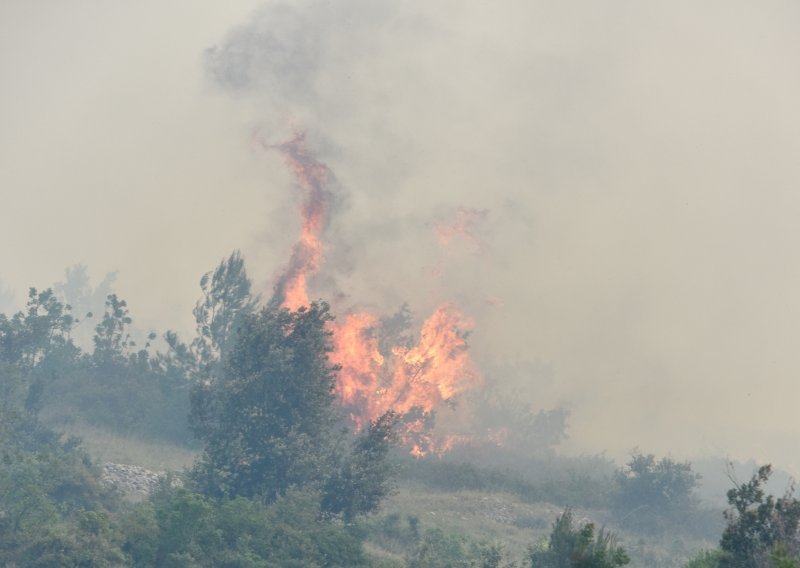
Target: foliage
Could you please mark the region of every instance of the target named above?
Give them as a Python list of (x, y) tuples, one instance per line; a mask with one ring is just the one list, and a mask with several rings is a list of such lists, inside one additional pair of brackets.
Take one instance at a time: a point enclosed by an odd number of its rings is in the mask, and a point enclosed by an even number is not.
[[(105, 313), (97, 326), (94, 339), (95, 349), (91, 354), (83, 354), (78, 350), (69, 358), (61, 358), (46, 377), (47, 383), (44, 394), (44, 410), (53, 423), (67, 422), (77, 416), (88, 423), (112, 429), (120, 433), (167, 440), (190, 445), (191, 439), (186, 418), (189, 407), (189, 386), (181, 368), (170, 364), (162, 358), (149, 353), (149, 343), (136, 352), (130, 329), (132, 320), (125, 301), (112, 294), (107, 300)], [(48, 366), (48, 359), (39, 366), (43, 372)], [(154, 340), (155, 334), (150, 334), (149, 339)]]
[(203, 295), (196, 305), (193, 312), (197, 326), (197, 336), (192, 343), (192, 351), (197, 359), (200, 370), (207, 375), (226, 352), (228, 347), (235, 339), (235, 333), (243, 317), (253, 312), (258, 299), (251, 296), (251, 283), (247, 275), (243, 259), (238, 251), (234, 251), (231, 256), (221, 262), (214, 271), (204, 274), (200, 281), (200, 285)]
[(387, 458), (392, 445), (396, 441), (395, 428), (397, 420), (396, 414), (390, 411), (371, 423), (364, 434), (354, 441), (352, 449), (348, 456), (343, 456), (338, 467), (324, 485), (322, 505), (324, 511), (334, 514), (341, 514), (346, 522), (352, 522), (357, 515), (373, 512), (377, 510), (383, 498), (387, 496), (393, 487), (392, 476), (392, 466)]
[(510, 561), (506, 563), (506, 556), (502, 545), (476, 542), (462, 535), (449, 534), (438, 528), (426, 530), (410, 553), (406, 555), (406, 568), (514, 568), (517, 564)]
[(772, 466), (766, 465), (759, 468), (748, 482), (736, 485), (727, 493), (728, 501), (732, 508), (724, 513), (728, 524), (723, 533), (719, 547), (727, 554), (720, 560), (719, 567), (724, 568), (756, 568), (767, 565), (771, 556), (776, 565), (791, 566), (793, 561), (797, 561), (800, 550), (798, 531), (800, 524), (800, 502), (792, 494), (791, 487), (783, 497), (776, 498), (771, 495), (766, 495), (763, 488), (772, 473)]
[(628, 564), (629, 560), (624, 550), (616, 545), (614, 536), (602, 530), (595, 536), (595, 526), (591, 523), (587, 523), (579, 527), (573, 527), (572, 514), (568, 508), (555, 522), (546, 548), (542, 549), (531, 548), (529, 558), (532, 567), (552, 568), (583, 567), (604, 567), (620, 566)]
[(717, 568), (721, 559), (725, 554), (718, 550), (704, 550), (697, 553), (694, 558), (685, 564), (683, 568)]
[(360, 541), (342, 526), (320, 521), (319, 496), (309, 493), (291, 492), (270, 506), (243, 498), (215, 500), (181, 489), (170, 489), (166, 486), (148, 502), (140, 505), (127, 515), (121, 524), (125, 535), (123, 549), (133, 566), (190, 566), (213, 567), (224, 566), (305, 567), (309, 566), (356, 567), (365, 564)]
[(795, 555), (791, 553), (789, 549), (785, 543), (778, 543), (773, 549), (770, 554), (770, 559), (774, 567), (775, 568), (800, 568), (800, 560)]
[(245, 317), (237, 341), (223, 365), (220, 378), (198, 385), (192, 395), (190, 421), (191, 427), (204, 446), (203, 457), (194, 470), (194, 478), (204, 491), (212, 495), (259, 497), (268, 503), (293, 486), (313, 484), (322, 480), (331, 458), (332, 447), (330, 432), (336, 420), (332, 406), (336, 368), (329, 364), (327, 355), (330, 350), (330, 333), (325, 326), (332, 318), (326, 304), (313, 304), (308, 309), (302, 308), (296, 312), (266, 309)]
[(531, 568), (611, 568), (626, 565), (631, 561), (623, 548), (617, 544), (616, 536), (602, 529), (596, 533), (594, 523), (586, 523), (579, 527), (573, 527), (573, 517), (571, 509), (566, 509), (555, 522), (550, 536), (547, 548), (543, 550), (531, 549), (529, 556)]
[(129, 327), (132, 322), (127, 306), (127, 302), (118, 298), (116, 294), (110, 294), (105, 302), (106, 310), (100, 323), (96, 325), (94, 340), (95, 348), (93, 356), (98, 361), (116, 360), (124, 358), (129, 355), (129, 350), (136, 345), (131, 338)]
[(0, 564), (29, 566), (114, 565), (121, 561), (121, 553), (114, 539), (108, 515), (117, 506), (114, 496), (100, 485), (98, 472), (73, 440), (62, 441), (59, 435), (43, 426), (24, 404), (22, 372), (18, 368), (5, 364), (0, 366), (0, 384), (3, 396), (0, 403)]
[(681, 523), (685, 523), (686, 519), (696, 508), (697, 501), (694, 492), (700, 478), (698, 474), (694, 473), (689, 462), (678, 462), (667, 457), (657, 460), (653, 454), (646, 455), (635, 451), (626, 466), (618, 470), (615, 476), (617, 489), (612, 501), (612, 506), (621, 525), (632, 530), (653, 533), (663, 532), (667, 526), (673, 527)]
[(416, 547), (419, 543), (421, 538), (421, 531), (419, 517), (412, 515), (408, 515), (403, 519), (399, 513), (393, 512), (381, 518), (373, 518), (371, 522), (362, 527), (370, 541), (375, 543), (383, 549), (397, 555), (405, 554)]
[(26, 309), (15, 314), (10, 319), (4, 314), (0, 314), (0, 362), (12, 364), (27, 372), (31, 370), (48, 356), (60, 350), (74, 350), (69, 337), (69, 332), (73, 322), (69, 307), (58, 301), (50, 288), (41, 292), (34, 288), (30, 288)]
[(387, 462), (389, 450), (394, 438), (395, 414), (388, 413), (374, 422), (353, 443), (350, 452), (341, 449), (341, 436), (334, 435), (338, 416), (333, 406), (336, 367), (329, 364), (330, 334), (327, 325), (332, 319), (327, 304), (316, 303), (295, 312), (267, 308), (244, 316), (235, 342), (223, 359), (219, 376), (199, 384), (193, 392), (190, 422), (194, 432), (204, 444), (203, 455), (193, 470), (193, 478), (198, 487), (207, 495), (255, 498), (269, 504), (293, 487), (313, 488), (322, 491), (322, 506), (325, 513), (342, 516), (349, 523), (358, 515), (374, 511), (390, 489), (391, 469)]

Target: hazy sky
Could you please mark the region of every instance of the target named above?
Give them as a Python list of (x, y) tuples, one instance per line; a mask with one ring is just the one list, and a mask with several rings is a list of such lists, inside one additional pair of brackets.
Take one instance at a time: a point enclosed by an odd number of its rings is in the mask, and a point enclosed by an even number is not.
[[(702, 452), (768, 460), (800, 471), (798, 400), (800, 393), (800, 124), (800, 5), (791, 1), (547, 2), (320, 0), (288, 3), (89, 0), (6, 0), (0, 3), (0, 300), (9, 310), (8, 288), (21, 303), (27, 286), (47, 286), (61, 279), (67, 265), (86, 263), (96, 281), (118, 269), (117, 289), (141, 326), (189, 330), (199, 277), (235, 248), (242, 250), (259, 289), (267, 294), (297, 233), (293, 184), (279, 157), (253, 145), (254, 134), (277, 143), (296, 127), (307, 130), (310, 145), (337, 176), (341, 198), (331, 228), (327, 286), (347, 294), (348, 302), (393, 309), (406, 300), (421, 318), (439, 301), (454, 300), (478, 320), (470, 341), (486, 371), (519, 389), (537, 408), (565, 404), (571, 409), (569, 450), (623, 453), (632, 448), (687, 457)], [(452, 221), (459, 207), (489, 211), (473, 227), (481, 246), (457, 237), (446, 250), (436, 246), (435, 223)]]

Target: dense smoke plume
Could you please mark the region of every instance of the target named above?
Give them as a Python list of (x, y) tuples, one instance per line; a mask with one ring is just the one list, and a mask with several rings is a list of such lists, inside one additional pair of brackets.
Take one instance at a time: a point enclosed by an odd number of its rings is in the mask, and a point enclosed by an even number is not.
[[(485, 374), (537, 408), (570, 407), (570, 449), (622, 454), (632, 447), (680, 456), (705, 451), (796, 465), (795, 397), (800, 363), (794, 343), (800, 331), (798, 147), (800, 79), (795, 65), (797, 6), (794, 2), (547, 3), (304, 1), (289, 3), (108, 3), (90, 0), (62, 7), (12, 0), (0, 6), (0, 121), (0, 183), (4, 189), (2, 275), (19, 302), (27, 286), (58, 281), (65, 266), (87, 263), (95, 280), (119, 267), (118, 291), (138, 318), (159, 328), (190, 326), (199, 275), (236, 247), (243, 249), (252, 273), (268, 292), (300, 233), (291, 178), (279, 151), (267, 152), (249, 136), (255, 129), (267, 144), (279, 144), (305, 128), (308, 147), (334, 173), (345, 194), (326, 231), (331, 246), (325, 266), (334, 270), (315, 283), (320, 294), (339, 293), (373, 312), (386, 313), (408, 302), (419, 320), (449, 300), (476, 320), (469, 347)], [(438, 226), (456, 223), (458, 211), (488, 211), (471, 230), (477, 240), (455, 237), (442, 249)]]

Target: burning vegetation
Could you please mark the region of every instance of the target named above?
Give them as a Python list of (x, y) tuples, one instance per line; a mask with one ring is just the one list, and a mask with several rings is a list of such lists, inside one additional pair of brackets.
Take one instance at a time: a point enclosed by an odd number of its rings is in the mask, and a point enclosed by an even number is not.
[[(453, 303), (444, 303), (436, 308), (424, 322), (418, 334), (407, 335), (412, 319), (406, 307), (392, 317), (340, 307), (340, 318), (330, 324), (334, 347), (330, 360), (340, 367), (336, 387), (338, 400), (356, 429), (360, 430), (390, 410), (399, 414), (401, 426), (400, 439), (415, 456), (444, 452), (466, 437), (447, 433), (434, 433), (434, 419), (437, 412), (454, 403), (458, 396), (482, 384), (483, 380), (470, 355), (466, 338), (476, 324)], [(281, 152), (302, 196), (300, 237), (292, 249), (291, 258), (276, 280), (271, 304), (296, 311), (310, 304), (309, 281), (322, 268), (325, 250), (323, 236), (329, 220), (334, 176), (328, 167), (317, 160), (307, 147), (305, 132), (298, 132), (288, 141), (273, 145), (260, 142), (263, 148)], [(487, 213), (463, 209), (453, 224), (437, 228), (437, 236), (447, 241), (460, 232), (477, 243), (471, 229), (478, 219)]]

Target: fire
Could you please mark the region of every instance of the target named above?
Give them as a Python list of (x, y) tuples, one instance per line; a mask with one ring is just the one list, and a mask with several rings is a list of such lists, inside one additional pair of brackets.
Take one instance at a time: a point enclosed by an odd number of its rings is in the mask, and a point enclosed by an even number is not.
[(379, 351), (376, 334), (378, 319), (370, 313), (349, 314), (341, 324), (333, 323), (333, 338), (334, 348), (330, 360), (341, 367), (338, 377), (337, 389), (341, 404), (346, 408), (352, 409), (351, 418), (359, 429), (382, 414), (380, 410), (381, 385), (378, 379), (385, 366), (386, 361)]
[[(431, 452), (443, 452), (461, 441), (459, 436), (450, 435), (437, 438), (432, 433), (433, 418), (436, 411), (451, 403), (462, 393), (481, 384), (482, 380), (470, 357), (466, 337), (475, 323), (451, 304), (442, 304), (424, 321), (416, 344), (388, 344), (380, 317), (367, 312), (353, 312), (331, 325), (333, 345), (330, 361), (340, 366), (336, 388), (338, 398), (357, 430), (391, 410), (400, 415), (403, 426), (400, 436), (416, 457)], [(298, 133), (290, 141), (277, 145), (261, 145), (281, 152), (303, 195), (301, 210), (302, 225), (299, 239), (293, 248), (290, 261), (275, 285), (274, 304), (293, 310), (309, 304), (308, 278), (320, 270), (324, 251), (322, 234), (327, 224), (331, 194), (327, 187), (335, 180), (329, 168), (314, 158), (307, 148), (304, 133)], [(464, 210), (466, 226), (473, 222), (471, 210)]]
[(471, 329), (475, 324), (452, 305), (447, 304), (438, 308), (424, 323), (418, 344), (410, 349), (396, 348), (392, 351), (399, 360), (394, 370), (392, 389), (396, 394), (392, 408), (402, 412), (407, 412), (416, 407), (428, 412), (479, 382), (478, 375), (472, 365), (465, 338), (465, 332)]
[(333, 176), (329, 168), (320, 162), (308, 151), (305, 141), (305, 132), (298, 132), (292, 139), (276, 146), (260, 143), (266, 148), (275, 148), (283, 154), (287, 166), (292, 172), (303, 195), (301, 210), (302, 224), (300, 238), (293, 248), (289, 263), (275, 285), (275, 300), (282, 306), (294, 311), (309, 303), (307, 278), (319, 270), (323, 254), (321, 235), (327, 224), (331, 193), (327, 186), (333, 182)]
[(453, 304), (445, 304), (436, 309), (424, 323), (417, 343), (409, 347), (401, 345), (393, 346), (387, 357), (379, 351), (379, 320), (370, 313), (349, 314), (341, 324), (334, 324), (334, 349), (330, 360), (340, 366), (337, 389), (341, 403), (349, 411), (357, 429), (392, 409), (405, 418), (405, 431), (400, 434), (415, 455), (423, 455), (429, 451), (444, 451), (456, 441), (437, 441), (431, 435), (427, 424), (435, 411), (453, 400), (460, 394), (482, 383), (482, 379), (471, 360), (466, 339), (467, 332), (473, 328), (474, 322), (463, 314)]

